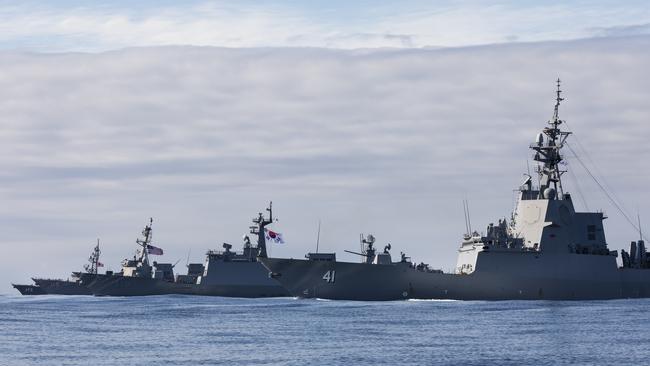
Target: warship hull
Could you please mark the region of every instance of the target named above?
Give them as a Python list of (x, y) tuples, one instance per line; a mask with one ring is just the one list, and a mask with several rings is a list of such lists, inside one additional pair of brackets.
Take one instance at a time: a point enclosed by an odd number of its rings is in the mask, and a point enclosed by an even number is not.
[(295, 297), (370, 301), (412, 299), (499, 300), (587, 300), (650, 297), (650, 269), (618, 268), (614, 256), (580, 254), (562, 255), (533, 252), (516, 253), (508, 252), (486, 251), (478, 254), (476, 271), (470, 274), (451, 274), (419, 271), (407, 263), (397, 263), (386, 265), (375, 265), (360, 263), (328, 262), (288, 259), (266, 258), (260, 259), (272, 275)]
[(78, 281), (73, 281), (57, 279), (47, 279), (33, 278), (34, 283), (43, 290), (46, 294), (63, 295), (92, 295), (92, 292)]
[(21, 293), (21, 295), (45, 295), (47, 294), (43, 289), (38, 286), (34, 285), (26, 285), (12, 284), (13, 287)]
[(282, 287), (278, 282), (268, 277), (268, 272), (259, 262), (222, 262), (210, 269), (209, 275), (199, 279), (198, 283), (181, 283), (146, 277), (131, 277), (118, 274), (81, 274), (81, 283), (87, 287), (92, 294), (99, 296), (143, 296), (176, 294), (251, 298), (270, 297), (282, 297), (289, 296), (289, 292)]

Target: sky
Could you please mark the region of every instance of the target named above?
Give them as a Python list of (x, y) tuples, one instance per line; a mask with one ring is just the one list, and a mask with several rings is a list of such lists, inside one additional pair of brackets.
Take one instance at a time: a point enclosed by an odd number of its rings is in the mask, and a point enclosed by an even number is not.
[(650, 5), (645, 1), (444, 1), (342, 1), (253, 1), (249, 0), (209, 2), (203, 1), (117, 1), (113, 2), (65, 1), (47, 2), (28, 1), (0, 1), (0, 49), (22, 49), (46, 52), (101, 51), (134, 46), (186, 45), (234, 47), (320, 47), (350, 49), (388, 47), (452, 47), (509, 42), (527, 42), (650, 34)]
[[(30, 276), (65, 277), (73, 270), (80, 270), (98, 237), (102, 242), (103, 262), (113, 270), (136, 249), (135, 240), (150, 216), (154, 219), (154, 242), (167, 253), (159, 261), (201, 262), (207, 249), (219, 249), (225, 241), (239, 249), (252, 217), (272, 200), (278, 221), (272, 227), (283, 234), (287, 244), (270, 246), (271, 256), (300, 258), (315, 247), (319, 220), (321, 251), (337, 251), (341, 260), (358, 260), (342, 250), (358, 250), (359, 233), (374, 233), (380, 246), (391, 243), (395, 255), (402, 251), (437, 268), (452, 270), (465, 225), (461, 200), (469, 199), (473, 225), (476, 230), (511, 214), (515, 190), (522, 181), (532, 154), (527, 147), (552, 115), (556, 78), (561, 77), (565, 100), (559, 112), (574, 133), (568, 142), (631, 216), (641, 213), (642, 227), (648, 212), (649, 115), (650, 9), (643, 2), (490, 2), (399, 2), (186, 2), (93, 3), (76, 1), (46, 2), (0, 2), (0, 279), (0, 293), (13, 293), (10, 283), (28, 283)], [(611, 249), (625, 249), (639, 235), (614, 208), (570, 152), (565, 182), (579, 210), (604, 210), (606, 234)]]

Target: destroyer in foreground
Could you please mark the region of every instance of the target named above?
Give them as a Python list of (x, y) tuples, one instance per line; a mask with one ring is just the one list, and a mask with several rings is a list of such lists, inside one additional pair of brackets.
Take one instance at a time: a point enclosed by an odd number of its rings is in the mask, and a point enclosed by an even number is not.
[(131, 259), (125, 259), (122, 264), (122, 271), (118, 273), (108, 272), (102, 275), (96, 274), (80, 274), (82, 283), (95, 295), (104, 296), (134, 296), (178, 294), (238, 297), (274, 297), (289, 296), (288, 292), (276, 281), (270, 278), (267, 271), (258, 261), (258, 257), (266, 257), (265, 227), (273, 222), (272, 209), (271, 204), (268, 209), (269, 217), (267, 218), (261, 213), (252, 221), (255, 225), (250, 228), (252, 234), (257, 235), (257, 245), (253, 247), (248, 236), (244, 237), (243, 253), (231, 252), (232, 244), (223, 243), (224, 251), (207, 251), (205, 264), (198, 263), (188, 264), (188, 272), (184, 275), (174, 275), (174, 265), (167, 263), (150, 262), (149, 254), (161, 255), (163, 250), (151, 245), (152, 233), (152, 224), (147, 225), (143, 231), (143, 238), (136, 241), (140, 247), (136, 255)]
[(400, 262), (393, 263), (387, 250), (376, 255), (372, 237), (365, 240), (364, 263), (337, 262), (333, 254), (309, 254), (306, 260), (267, 258), (260, 259), (270, 272), (271, 276), (283, 284), (293, 296), (357, 300), (391, 300), (412, 298), (427, 299), (492, 300), (525, 299), (553, 299), (557, 300), (604, 299), (650, 297), (650, 266), (643, 239), (632, 243), (630, 254), (622, 250), (623, 267), (617, 267), (617, 251), (608, 250), (603, 227), (603, 212), (576, 212), (570, 194), (563, 191), (561, 176), (566, 171), (561, 168), (563, 158), (561, 151), (570, 133), (559, 129), (563, 122), (557, 114), (561, 99), (558, 79), (557, 97), (553, 117), (530, 147), (538, 164), (538, 181), (535, 186), (530, 175), (519, 189), (518, 203), (510, 221), (500, 219), (498, 225), (490, 224), (484, 236), (475, 232), (465, 236), (458, 251), (458, 258), (455, 274), (428, 270), (427, 266), (414, 266), (404, 256)]

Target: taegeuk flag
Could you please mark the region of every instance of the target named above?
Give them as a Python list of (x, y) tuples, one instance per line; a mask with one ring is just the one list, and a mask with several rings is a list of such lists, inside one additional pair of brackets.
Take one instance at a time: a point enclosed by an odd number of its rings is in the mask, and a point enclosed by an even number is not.
[(265, 228), (266, 240), (276, 242), (274, 243), (284, 244), (284, 241), (282, 237), (282, 234)]

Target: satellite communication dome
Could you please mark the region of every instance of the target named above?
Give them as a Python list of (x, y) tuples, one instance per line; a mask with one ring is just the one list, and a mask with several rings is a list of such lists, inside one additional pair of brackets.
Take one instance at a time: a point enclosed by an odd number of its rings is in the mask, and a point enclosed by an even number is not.
[(556, 192), (554, 188), (549, 188), (551, 187), (544, 189), (544, 196), (545, 198), (550, 200), (555, 199), (556, 195)]

